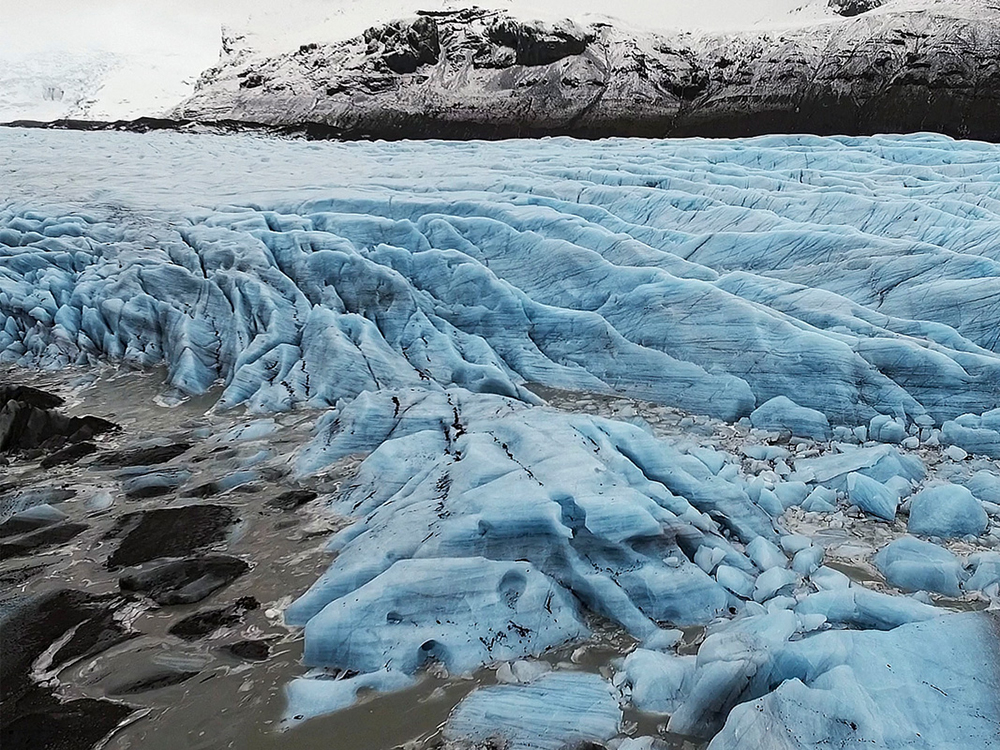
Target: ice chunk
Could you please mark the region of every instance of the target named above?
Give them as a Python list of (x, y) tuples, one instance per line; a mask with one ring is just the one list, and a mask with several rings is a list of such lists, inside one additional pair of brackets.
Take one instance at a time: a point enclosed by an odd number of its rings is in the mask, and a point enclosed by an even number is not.
[(801, 575), (811, 575), (819, 566), (822, 562), (825, 552), (823, 547), (817, 545), (802, 549), (795, 554), (792, 563), (792, 569)]
[(790, 477), (794, 481), (813, 482), (839, 490), (847, 490), (847, 478), (853, 471), (885, 483), (890, 477), (899, 476), (907, 479), (920, 480), (925, 476), (924, 467), (917, 457), (909, 455), (901, 455), (893, 446), (884, 445), (860, 448), (842, 447), (840, 453), (833, 453), (815, 458), (801, 459), (796, 462), (796, 472)]
[(980, 470), (965, 482), (965, 486), (980, 500), (990, 502), (996, 504), (1000, 504), (1000, 474), (985, 470)]
[(791, 435), (819, 440), (829, 440), (831, 436), (830, 424), (823, 413), (812, 409), (800, 406), (786, 396), (776, 396), (758, 407), (750, 416), (751, 423), (756, 428), (773, 432), (790, 433)]
[(806, 499), (802, 501), (801, 506), (804, 510), (812, 512), (834, 512), (837, 510), (836, 501), (837, 495), (835, 491), (822, 486), (817, 486), (811, 491)]
[(907, 623), (921, 621), (943, 615), (943, 610), (908, 597), (892, 596), (860, 587), (850, 586), (846, 576), (828, 568), (821, 568), (815, 579), (818, 585), (822, 582), (824, 590), (808, 596), (796, 606), (796, 610), (800, 615), (822, 614), (829, 622), (861, 629), (889, 630)]
[(847, 478), (848, 490), (848, 496), (851, 502), (862, 510), (890, 523), (895, 518), (899, 496), (883, 484), (862, 474), (852, 472)]
[(925, 488), (910, 499), (908, 529), (911, 533), (946, 538), (961, 537), (967, 535), (979, 536), (985, 532), (988, 524), (988, 516), (982, 505), (967, 488), (952, 483)]
[(462, 701), (453, 711), (443, 729), (444, 738), (455, 741), (469, 741), (479, 744), (497, 741), (510, 750), (559, 750), (589, 742), (603, 742), (618, 733), (622, 715), (610, 683), (597, 675), (588, 673), (553, 672), (527, 685), (501, 685), (478, 688)]
[(970, 414), (963, 415), (954, 420), (946, 421), (942, 426), (940, 439), (942, 444), (959, 447), (969, 453), (983, 455), (993, 458), (1000, 458), (1000, 408), (980, 415)]
[(747, 553), (758, 568), (765, 570), (776, 567), (787, 567), (788, 561), (783, 552), (774, 544), (761, 536), (751, 541), (747, 546)]
[(728, 590), (741, 597), (747, 599), (752, 598), (754, 589), (755, 579), (745, 572), (736, 568), (725, 565), (720, 565), (716, 571), (716, 578), (720, 585), (724, 586)]
[(779, 567), (772, 567), (762, 573), (756, 580), (753, 593), (754, 600), (758, 602), (764, 602), (770, 599), (783, 589), (794, 586), (800, 578), (794, 571)]
[(877, 441), (887, 443), (899, 444), (906, 438), (907, 434), (905, 422), (887, 415), (877, 415), (871, 419), (868, 428), (869, 439)]
[(888, 583), (905, 591), (928, 591), (956, 597), (961, 594), (960, 586), (964, 576), (961, 563), (953, 554), (940, 546), (911, 537), (903, 537), (889, 544), (876, 554), (874, 562), (879, 571), (884, 575)]
[(805, 500), (809, 493), (809, 486), (803, 482), (796, 481), (794, 482), (781, 482), (776, 485), (773, 491), (785, 509), (800, 504)]
[(680, 656), (644, 649), (636, 649), (625, 658), (623, 670), (627, 685), (631, 687), (631, 703), (641, 711), (664, 714), (669, 714), (674, 712), (690, 686), (691, 679), (695, 671), (696, 656)]
[(285, 688), (286, 706), (282, 725), (289, 727), (314, 717), (339, 711), (355, 703), (361, 690), (373, 690), (381, 692), (390, 692), (404, 689), (416, 683), (414, 678), (401, 672), (387, 669), (347, 678), (334, 679), (324, 675), (297, 678), (290, 681)]
[(973, 574), (965, 584), (965, 589), (982, 591), (994, 584), (1000, 583), (1000, 553), (994, 552), (972, 554), (967, 561), (967, 566), (973, 570)]

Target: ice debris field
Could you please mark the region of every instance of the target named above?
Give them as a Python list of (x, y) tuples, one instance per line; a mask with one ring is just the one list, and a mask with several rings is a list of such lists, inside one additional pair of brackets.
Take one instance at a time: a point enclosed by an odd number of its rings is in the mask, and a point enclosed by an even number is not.
[[(220, 408), (243, 407), (251, 414), (317, 408), (313, 439), (292, 458), (297, 477), (316, 476), (350, 455), (365, 457), (347, 491), (329, 498), (328, 512), (354, 520), (329, 541), (336, 555), (327, 572), (284, 612), (288, 624), (304, 626), (307, 674), (288, 684), (288, 724), (350, 706), (362, 693), (405, 689), (430, 668), (460, 676), (498, 664), (508, 679), (474, 691), (455, 708), (444, 729), (446, 739), (556, 749), (584, 741), (637, 750), (653, 741), (629, 735), (628, 711), (662, 716), (667, 731), (725, 748), (983, 748), (1000, 746), (1000, 673), (996, 609), (1000, 602), (1000, 302), (1000, 147), (933, 136), (858, 138), (774, 137), (740, 140), (458, 143), (313, 143), (234, 136), (45, 132), (0, 129), (0, 361), (27, 367), (57, 368), (106, 361), (167, 368), (169, 385), (178, 394), (201, 394), (221, 382)], [(550, 649), (583, 642), (607, 623), (634, 638), (636, 648), (594, 672), (535, 660)], [(611, 418), (551, 401), (558, 391), (636, 400), (647, 407)], [(674, 412), (690, 415), (664, 430), (653, 417)], [(691, 627), (706, 628), (695, 650), (683, 646)]]

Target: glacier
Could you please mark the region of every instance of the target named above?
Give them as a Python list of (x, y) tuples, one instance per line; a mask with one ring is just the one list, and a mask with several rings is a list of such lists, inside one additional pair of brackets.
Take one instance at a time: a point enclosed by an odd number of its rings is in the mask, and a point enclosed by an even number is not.
[[(483, 685), (458, 702), (442, 732), (449, 741), (501, 739), (516, 748), (559, 748), (570, 742), (613, 742), (626, 726), (622, 711), (663, 716), (669, 731), (725, 748), (778, 733), (777, 747), (808, 748), (863, 739), (877, 747), (996, 747), (997, 644), (995, 614), (951, 609), (1000, 607), (1000, 470), (994, 448), (1000, 410), (1000, 147), (927, 135), (864, 138), (768, 137), (743, 140), (330, 143), (200, 134), (73, 133), (0, 129), (6, 159), (0, 180), (0, 363), (48, 370), (105, 363), (165, 370), (171, 400), (217, 392), (215, 410), (240, 415), (237, 427), (199, 438), (218, 448), (242, 444), (259, 452), (217, 482), (220, 490), (267, 478), (277, 411), (308, 414), (311, 438), (285, 460), (288, 474), (305, 488), (348, 460), (358, 462), (349, 482), (323, 500), (325, 513), (346, 520), (328, 539), (328, 569), (281, 612), (287, 624), (303, 628), (306, 673), (287, 684), (285, 725), (418, 684), (428, 674), (481, 681), (493, 670), (509, 684)], [(116, 492), (202, 498), (191, 471), (180, 466), (127, 469), (108, 476)], [(561, 655), (610, 627), (636, 648), (591, 672)], [(2, 497), (5, 516), (55, 501), (27, 490)]]

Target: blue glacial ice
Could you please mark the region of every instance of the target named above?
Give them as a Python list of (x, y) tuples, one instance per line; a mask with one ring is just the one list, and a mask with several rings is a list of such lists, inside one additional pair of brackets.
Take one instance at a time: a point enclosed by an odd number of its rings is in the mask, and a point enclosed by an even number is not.
[[(321, 407), (378, 387), (459, 387), (529, 399), (525, 381), (578, 390), (615, 391), (726, 418), (744, 416), (778, 396), (823, 414), (833, 424), (861, 425), (880, 414), (908, 423), (928, 415), (938, 422), (1000, 408), (1000, 260), (995, 249), (995, 149), (925, 137), (855, 139), (777, 138), (731, 141), (318, 144), (175, 135), (87, 134), (87, 146), (64, 158), (80, 134), (14, 131), (0, 133), (0, 144), (15, 170), (0, 178), (5, 200), (0, 212), (0, 352), (4, 361), (51, 367), (102, 358), (144, 365), (165, 362), (172, 386), (193, 394), (223, 381), (222, 405), (273, 411), (303, 404)], [(151, 175), (146, 164), (170, 162), (172, 171)]]
[(962, 415), (953, 420), (946, 421), (942, 427), (941, 440), (944, 444), (958, 446), (969, 453), (978, 454), (995, 458), (1000, 458), (1000, 409), (994, 409), (981, 415), (971, 414)]

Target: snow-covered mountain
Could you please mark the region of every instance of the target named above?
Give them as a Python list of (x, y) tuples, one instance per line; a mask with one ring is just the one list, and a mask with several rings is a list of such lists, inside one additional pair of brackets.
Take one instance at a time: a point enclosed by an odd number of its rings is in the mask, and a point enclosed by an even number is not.
[(772, 132), (855, 133), (936, 130), (960, 137), (1000, 138), (1000, 121), (995, 117), (1000, 99), (1000, 5), (975, 2), (896, 2), (865, 12), (853, 2), (823, 21), (738, 32), (651, 32), (600, 22), (525, 22), (506, 12), (476, 9), (419, 13), (416, 17), (368, 29), (363, 35), (341, 43), (323, 44), (310, 37), (294, 49), (274, 56), (236, 47), (202, 77), (194, 95), (173, 111), (174, 117), (203, 120), (239, 120), (275, 125), (313, 123), (329, 127), (334, 135), (388, 137), (498, 137), (567, 134), (587, 137), (613, 135), (742, 135)]
[(34, 45), (8, 47), (0, 74), (0, 119), (122, 119), (148, 115), (204, 121), (233, 120), (280, 126), (311, 126), (322, 134), (355, 137), (492, 137), (548, 135), (745, 135), (770, 132), (864, 133), (933, 130), (959, 137), (1000, 139), (1000, 4), (990, 0), (817, 0), (800, 4), (784, 0), (669, 2), (650, 7), (638, 1), (616, 3), (612, 19), (600, 3), (496, 3), (474, 8), (447, 1), (413, 9), (408, 0), (330, 5), (301, 0), (280, 10), (264, 3), (184, 11), (167, 23), (148, 13), (124, 20), (113, 13), (102, 27), (117, 32), (83, 50), (55, 39), (58, 54), (40, 53)]
[[(81, 4), (62, 0), (8, 0), (0, 30), (0, 122), (23, 119), (46, 120), (65, 118), (112, 120), (162, 114), (190, 94), (200, 73), (219, 62), (220, 38), (239, 39), (262, 55), (278, 54), (310, 42), (334, 43), (358, 36), (368, 27), (412, 15), (417, 9), (446, 10), (468, 5), (468, 0), (374, 0), (289, 0), (279, 3), (268, 0), (153, 0), (139, 4), (108, 0)], [(601, 20), (634, 27), (735, 30), (758, 26), (786, 25), (829, 15), (823, 0), (707, 0), (696, 4), (681, 0), (665, 0), (652, 5), (644, 0), (624, 0), (614, 5), (614, 20), (607, 16), (608, 6), (598, 0), (549, 0), (542, 6), (522, 0), (485, 0), (478, 5), (504, 9), (517, 16), (555, 20), (571, 15), (582, 22)]]

